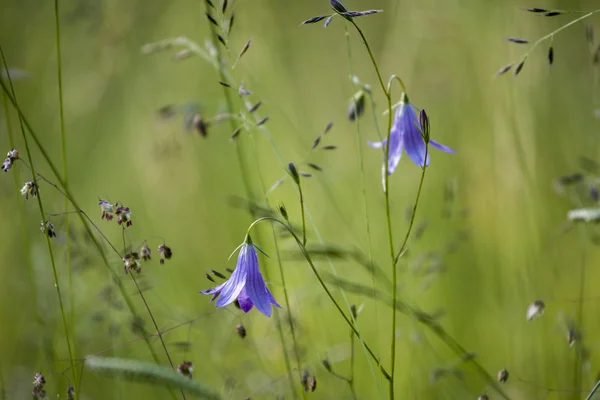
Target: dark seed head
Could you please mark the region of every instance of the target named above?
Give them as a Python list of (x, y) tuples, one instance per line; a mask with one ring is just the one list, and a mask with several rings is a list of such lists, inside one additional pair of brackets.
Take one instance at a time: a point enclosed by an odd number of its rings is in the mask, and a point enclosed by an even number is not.
[(259, 101), (248, 109), (248, 112), (251, 113), (255, 112), (262, 104), (262, 101)]
[(511, 42), (521, 44), (525, 44), (529, 43), (528, 40), (527, 40), (520, 38), (512, 37), (507, 38), (507, 40)]
[(534, 7), (532, 8), (526, 8), (525, 11), (527, 11), (537, 13), (548, 12), (549, 10), (541, 8)]
[(318, 22), (328, 17), (329, 16), (323, 15), (319, 15), (321, 16), (316, 16), (308, 19), (302, 22), (302, 24), (310, 24)]
[(504, 66), (500, 69), (498, 71), (496, 74), (496, 76), (498, 76), (502, 75), (507, 72), (512, 68), (513, 64), (509, 64)]
[(323, 134), (323, 135), (328, 133), (331, 129), (333, 126), (333, 121), (329, 121), (331, 122), (328, 122), (324, 129)]
[(208, 280), (214, 283), (216, 283), (213, 277), (207, 273), (205, 275)]
[(211, 272), (216, 276), (222, 279), (227, 279), (227, 277), (223, 274), (218, 271), (217, 271), (213, 269), (211, 269)]
[(327, 150), (336, 150), (338, 147), (334, 145), (326, 145), (328, 146), (323, 146), (322, 149)]
[(314, 149), (318, 146), (321, 140), (321, 136), (318, 136), (313, 142), (312, 147), (310, 148)]
[(278, 207), (278, 209), (281, 214), (286, 221), (290, 219), (289, 218), (286, 207), (285, 206), (283, 203), (280, 203)]
[(333, 15), (330, 15), (326, 20), (324, 24), (325, 29), (331, 22), (333, 17)]
[(236, 331), (239, 337), (243, 339), (246, 337), (247, 333), (246, 329), (242, 324), (238, 324), (236, 327)]
[(330, 0), (330, 3), (334, 10), (340, 13), (343, 13), (348, 11), (348, 10), (342, 2), (338, 0)]
[(297, 169), (295, 165), (295, 164), (290, 162), (288, 165), (288, 171), (291, 176), (296, 184), (299, 184), (300, 182), (300, 177)]
[(231, 140), (232, 139), (238, 138), (237, 137), (240, 133), (242, 128), (240, 127), (238, 127), (233, 133), (231, 136)]
[(219, 23), (213, 18), (211, 14), (207, 12), (206, 15), (206, 16), (210, 23), (218, 27), (219, 27)]
[(554, 52), (553, 47), (551, 44), (548, 51), (548, 61), (550, 65), (552, 65), (554, 60)]
[(348, 111), (348, 118), (350, 121), (354, 121), (358, 119), (363, 113), (365, 108), (365, 94), (363, 90), (358, 91), (350, 101), (350, 105)]
[(219, 84), (223, 85), (222, 86), (230, 88), (231, 86), (231, 85), (223, 81), (219, 81)]
[(228, 4), (228, 0), (224, 0), (222, 6), (222, 12), (224, 15), (227, 9)]
[(264, 124), (268, 121), (270, 117), (268, 116), (265, 117), (261, 119), (262, 120), (257, 121), (256, 125), (259, 126), (263, 125)]
[(311, 163), (307, 163), (308, 166), (317, 171), (323, 171), (323, 169), (319, 166), (317, 164)]
[(564, 13), (560, 11), (549, 11), (551, 12), (547, 12), (540, 14), (543, 16), (547, 17), (551, 17), (561, 15)]
[(509, 376), (509, 374), (507, 370), (505, 369), (503, 369), (498, 372), (497, 378), (500, 383), (504, 383), (508, 380)]
[(525, 57), (516, 67), (514, 71), (514, 76), (517, 76), (519, 74), (523, 67), (526, 59)]

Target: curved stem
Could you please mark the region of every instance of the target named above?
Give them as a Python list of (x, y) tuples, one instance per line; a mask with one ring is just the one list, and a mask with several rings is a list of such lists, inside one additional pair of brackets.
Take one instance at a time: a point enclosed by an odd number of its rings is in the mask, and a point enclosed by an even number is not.
[(364, 340), (350, 319), (342, 309), (338, 302), (333, 296), (331, 292), (320, 275), (314, 264), (310, 255), (303, 244), (301, 240), (289, 226), (283, 222), (273, 217), (263, 217), (254, 221), (249, 227), (247, 231), (249, 233), (259, 223), (266, 221), (272, 221), (281, 224), (290, 234), (296, 242), (301, 252), (324, 290), (347, 324), (359, 340), (362, 341), (369, 354), (375, 362), (386, 379), (391, 381), (391, 376), (379, 361), (379, 360), (371, 349)]
[[(393, 232), (390, 208), (389, 189), (389, 171), (388, 173), (390, 136), (392, 124), (392, 106), (390, 90), (387, 89), (372, 51), (364, 34), (357, 24), (352, 19), (351, 22), (359, 34), (368, 53), (376, 73), (381, 88), (385, 95), (387, 102), (388, 115), (387, 138), (385, 145), (383, 169), (383, 180), (385, 204), (385, 209), (389, 251), (392, 269), (392, 292), (395, 300), (397, 288), (397, 272), (395, 266), (395, 254), (393, 240)], [(389, 396), (390, 400), (394, 400), (394, 383), (396, 344), (396, 312), (392, 310), (391, 338), (390, 351), (391, 362), (389, 385)]]
[[(77, 381), (74, 359), (68, 325), (67, 322), (57, 269), (51, 242), (49, 235), (45, 235), (49, 255), (52, 268), (54, 283), (60, 308), (62, 321), (65, 332), (65, 337), (69, 358), (70, 365), (72, 370), (73, 386), (75, 388)], [(19, 114), (19, 123), (28, 159), (31, 166), (32, 180), (35, 186), (36, 176), (35, 171), (23, 120)], [(16, 102), (16, 96), (4, 54), (0, 46), (0, 53), (7, 75), (13, 100)], [(41, 215), (42, 223), (45, 223), (45, 215), (41, 195), (38, 189), (37, 198), (38, 207)]]

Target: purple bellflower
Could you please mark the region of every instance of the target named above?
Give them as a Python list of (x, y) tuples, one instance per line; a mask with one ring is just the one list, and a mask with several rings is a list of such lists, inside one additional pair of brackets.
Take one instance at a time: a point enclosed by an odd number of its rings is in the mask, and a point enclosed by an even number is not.
[(216, 306), (221, 307), (228, 305), (237, 299), (241, 309), (245, 312), (249, 312), (254, 306), (265, 316), (270, 317), (272, 313), (272, 309), (271, 305), (281, 308), (272, 295), (266, 285), (259, 269), (257, 251), (248, 234), (245, 241), (241, 246), (235, 270), (226, 282), (216, 287), (206, 290), (201, 291), (200, 294), (218, 295)]
[[(429, 162), (429, 153), (427, 150), (427, 158), (425, 161), (426, 148), (426, 144), (421, 133), (422, 129), (418, 115), (418, 109), (410, 103), (406, 94), (403, 94), (401, 102), (396, 111), (390, 134), (390, 142), (388, 156), (388, 174), (391, 175), (398, 166), (403, 151), (405, 151), (411, 160), (420, 167), (428, 166)], [(433, 140), (429, 140), (429, 144), (438, 149), (448, 153), (453, 153), (456, 151)], [(387, 138), (380, 142), (368, 142), (373, 148), (384, 148)]]

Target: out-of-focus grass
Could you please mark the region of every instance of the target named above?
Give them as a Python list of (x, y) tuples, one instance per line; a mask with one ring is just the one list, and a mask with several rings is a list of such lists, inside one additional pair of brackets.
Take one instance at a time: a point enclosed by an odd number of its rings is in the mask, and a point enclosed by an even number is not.
[[(514, 398), (541, 398), (546, 391), (521, 382), (519, 378), (543, 387), (573, 389), (577, 347), (569, 348), (559, 315), (575, 318), (591, 356), (582, 376), (583, 387), (592, 387), (597, 370), (598, 301), (585, 301), (581, 320), (578, 302), (550, 302), (544, 318), (526, 323), (526, 305), (538, 298), (572, 299), (595, 296), (597, 249), (589, 239), (594, 227), (560, 231), (573, 200), (552, 190), (553, 178), (576, 170), (579, 156), (597, 158), (597, 73), (588, 56), (582, 23), (555, 37), (556, 64), (548, 68), (543, 44), (528, 59), (519, 77), (492, 78), (499, 67), (518, 58), (528, 47), (505, 42), (505, 36), (535, 38), (553, 30), (570, 17), (542, 18), (521, 11), (522, 2), (430, 1), (403, 3), (380, 1), (347, 5), (354, 8), (382, 8), (386, 12), (360, 20), (385, 75), (402, 75), (412, 101), (431, 115), (433, 138), (458, 150), (454, 156), (433, 151), (417, 222), (430, 221), (422, 239), (413, 242), (407, 262), (401, 262), (401, 298), (427, 310), (444, 309), (443, 326), (493, 374), (504, 367), (512, 373), (505, 390)], [(209, 33), (201, 2), (64, 2), (62, 6), (64, 89), (71, 185), (80, 204), (116, 244), (122, 243), (117, 224), (100, 221), (97, 196), (122, 201), (133, 209), (134, 226), (127, 232), (136, 244), (148, 239), (155, 247), (164, 238), (175, 254), (165, 265), (145, 264), (141, 280), (151, 288), (146, 294), (162, 329), (202, 315), (202, 319), (164, 335), (168, 343), (190, 340), (188, 353), (170, 345), (174, 361), (193, 360), (195, 377), (230, 398), (243, 398), (265, 388), (288, 396), (282, 355), (273, 320), (253, 312), (244, 316), (233, 308), (216, 310), (198, 291), (211, 285), (203, 276), (208, 268), (224, 269), (229, 254), (243, 239), (250, 217), (229, 205), (229, 196), (245, 194), (227, 124), (212, 128), (207, 139), (185, 132), (180, 117), (159, 121), (155, 110), (167, 104), (201, 103), (207, 116), (222, 112), (225, 106), (215, 70), (197, 57), (173, 63), (170, 52), (142, 55), (139, 48), (145, 43), (183, 34), (203, 43)], [(366, 249), (354, 127), (344, 119), (351, 89), (342, 21), (338, 19), (325, 30), (320, 26), (298, 26), (303, 19), (328, 11), (327, 1), (280, 2), (253, 1), (236, 3), (236, 20), (230, 45), (232, 59), (250, 36), (253, 45), (235, 69), (236, 76), (264, 103), (259, 111), (272, 117), (267, 124), (285, 161), (301, 161), (328, 120), (336, 122), (326, 141), (341, 148), (311, 156), (326, 172), (304, 184), (309, 211), (325, 242)], [(33, 372), (40, 371), (47, 375), (49, 393), (62, 392), (68, 383), (60, 373), (68, 365), (54, 288), (33, 202), (25, 202), (27, 224), (21, 225), (12, 178), (2, 177), (1, 244), (3, 285), (0, 297), (0, 360), (7, 399), (27, 397)], [(52, 6), (12, 1), (2, 6), (0, 41), (10, 66), (26, 69), (31, 77), (15, 83), (22, 107), (54, 159), (59, 160), (60, 148)], [(303, 365), (319, 378), (317, 398), (350, 397), (345, 384), (327, 373), (319, 361), (327, 356), (341, 374), (349, 369), (348, 331), (304, 263), (287, 259), (285, 266), (292, 302), (290, 311), (296, 323)], [(112, 307), (99, 295), (111, 281), (75, 222), (75, 297), (78, 359), (121, 343), (109, 355), (150, 359), (142, 342), (123, 344), (134, 337), (126, 310)], [(431, 385), (430, 370), (456, 362), (455, 356), (416, 323), (400, 317), (397, 388), (399, 398), (475, 398), (487, 385), (467, 366), (463, 381), (448, 376)], [(381, 152), (365, 148), (374, 258), (389, 274), (380, 177)], [(391, 180), (392, 211), (398, 239), (406, 229), (405, 210), (414, 197), (420, 171), (405, 158)], [(136, 384), (118, 383), (85, 372), (82, 389), (86, 398), (164, 398), (165, 393)], [(388, 365), (389, 315), (381, 304), (376, 322), (373, 301), (348, 294), (351, 302), (366, 304), (358, 322), (362, 332)], [(424, 294), (418, 290), (423, 279), (410, 272), (410, 262), (425, 252), (443, 249), (461, 231), (468, 233), (468, 240), (442, 259), (445, 267)], [(261, 170), (252, 172), (255, 182), (260, 173), (268, 186), (285, 174), (266, 139), (254, 133)], [(374, 72), (356, 34), (351, 33), (354, 73), (373, 86), (380, 111), (385, 100), (376, 89)], [(362, 399), (379, 395), (362, 350), (357, 346), (357, 392)], [(30, 231), (38, 304), (31, 304), (21, 231)], [(450, 221), (442, 216), (444, 184), (452, 178), (458, 182), (454, 210), (467, 212)], [(297, 199), (288, 181), (269, 196), (272, 203), (284, 201), (292, 217), (299, 222)], [(334, 263), (340, 277), (370, 285), (370, 277), (350, 261)], [(593, 9), (593, 1), (558, 1), (535, 5), (550, 8)], [(62, 200), (48, 185), (42, 185), (47, 211), (62, 210)], [(370, 110), (360, 122), (365, 141), (376, 137)], [(234, 332), (236, 323), (245, 324), (249, 336), (241, 341)], [(9, 149), (4, 117), (0, 128), (2, 149)], [(151, 325), (136, 294), (132, 294), (149, 330)], [(55, 249), (61, 258), (65, 255), (61, 230)], [(43, 316), (43, 326), (34, 322), (34, 308)], [(275, 280), (271, 286), (280, 300), (283, 292)], [(283, 241), (283, 251), (296, 251), (291, 242)], [(275, 259), (266, 264), (277, 278)], [(112, 255), (113, 267), (120, 271), (120, 260)], [(39, 168), (50, 178), (36, 151)], [(61, 359), (49, 360), (53, 347)], [(65, 265), (60, 276), (67, 282)]]

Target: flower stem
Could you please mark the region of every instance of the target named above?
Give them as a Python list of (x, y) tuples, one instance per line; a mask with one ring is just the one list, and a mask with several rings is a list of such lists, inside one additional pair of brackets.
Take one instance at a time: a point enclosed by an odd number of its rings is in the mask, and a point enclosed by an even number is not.
[[(93, 222), (87, 214), (80, 208), (54, 163), (43, 146), (40, 141), (16, 100), (2, 80), (0, 80), (0, 86), (17, 112), (21, 123), (25, 127), (59, 183), (62, 190), (60, 190), (58, 185), (52, 183), (43, 177), (43, 179), (57, 189), (63, 196), (68, 197), (72, 206), (79, 211), (80, 220), (83, 225), (87, 235), (92, 241), (95, 247), (111, 277), (111, 281), (117, 285), (121, 295), (125, 301), (129, 310), (133, 316), (138, 315), (129, 294), (125, 289), (121, 281), (111, 267), (104, 249), (101, 244), (93, 233), (90, 224), (94, 227), (109, 244), (118, 255), (119, 253), (113, 245)], [(145, 341), (149, 351), (154, 361), (158, 364), (161, 364), (156, 352), (147, 338)], [(172, 388), (168, 388), (172, 398), (176, 398)], [(0, 53), (4, 61), (2, 48), (0, 45)], [(38, 173), (33, 176), (41, 177)], [(74, 385), (76, 392), (77, 394), (77, 389)]]
[(290, 234), (296, 242), (301, 252), (308, 263), (317, 279), (336, 308), (354, 334), (364, 345), (369, 354), (375, 362), (386, 379), (390, 380), (391, 376), (379, 361), (379, 360), (371, 349), (364, 340), (353, 323), (343, 310), (327, 286), (316, 268), (312, 259), (306, 248), (303, 244), (301, 240), (289, 226), (283, 222), (273, 217), (263, 217), (254, 221), (248, 228), (249, 233), (253, 227), (259, 223), (265, 221), (272, 221), (281, 224)]
[[(77, 381), (74, 359), (68, 325), (67, 323), (64, 306), (56, 264), (49, 235), (44, 235), (45, 237), (53, 273), (54, 285), (56, 290), (60, 308), (63, 326), (65, 333), (65, 337), (72, 374), (72, 385), (75, 389)], [(31, 167), (32, 180), (35, 184), (36, 178), (35, 171), (23, 120), (19, 114), (19, 123), (28, 159)], [(0, 55), (8, 77), (8, 81), (13, 99), (16, 104), (16, 96), (4, 54), (2, 49), (0, 46)], [(37, 197), (37, 201), (42, 221), (45, 221), (45, 216), (41, 194), (38, 189)]]
[(299, 182), (297, 186), (298, 186), (299, 194), (299, 198), (301, 210), (302, 226), (302, 232), (303, 238), (302, 242), (305, 247), (307, 242), (306, 237), (306, 225), (305, 220), (304, 201), (304, 197), (303, 195), (301, 183)]
[[(363, 206), (366, 234), (368, 257), (369, 263), (373, 264), (371, 234), (368, 206), (366, 183), (365, 165), (363, 151), (360, 128), (360, 120), (357, 118), (355, 122), (356, 128), (356, 143), (360, 168), (361, 192), (363, 200)], [(344, 21), (345, 36), (349, 65), (350, 76), (354, 76), (353, 67), (353, 62), (349, 31), (348, 30), (348, 24)], [(354, 398), (356, 398), (354, 383), (354, 337), (351, 331), (351, 372), (350, 385)], [(375, 302), (375, 321), (377, 327), (379, 324), (379, 310)], [(375, 289), (375, 273), (373, 270), (371, 274), (373, 291)], [(373, 111), (377, 133), (380, 135), (378, 122)], [(381, 396), (381, 379), (377, 379), (377, 386)], [(369, 95), (371, 101), (371, 105), (374, 111), (374, 104), (370, 90)], [(381, 353), (379, 341), (377, 341), (378, 353)]]
[[(61, 140), (62, 166), (63, 177), (66, 184), (68, 184), (68, 179), (66, 135), (64, 112), (63, 90), (62, 69), (62, 58), (60, 34), (59, 4), (59, 0), (54, 0), (55, 22), (55, 35), (57, 55), (57, 78), (59, 109), (59, 113)], [(64, 208), (65, 212), (64, 219), (64, 228), (67, 233), (65, 240), (66, 248), (66, 261), (68, 273), (68, 283), (69, 289), (68, 294), (70, 310), (71, 330), (74, 337), (76, 337), (75, 306), (73, 278), (73, 273), (71, 255), (71, 239), (69, 218), (69, 202), (67, 198), (64, 198)], [(76, 353), (76, 340), (73, 344), (73, 352)]]
[[(385, 143), (384, 161), (383, 165), (384, 187), (385, 209), (387, 228), (389, 250), (391, 259), (392, 273), (392, 291), (393, 301), (396, 302), (397, 290), (397, 271), (395, 265), (395, 254), (393, 240), (393, 233), (390, 208), (389, 191), (389, 176), (388, 169), (389, 153), (390, 135), (392, 123), (392, 109), (391, 94), (384, 83), (381, 73), (372, 51), (364, 34), (357, 24), (351, 19), (352, 24), (358, 32), (369, 55), (377, 76), (379, 83), (387, 101), (388, 116), (387, 139)], [(389, 385), (389, 396), (390, 400), (394, 400), (394, 384), (396, 345), (396, 312), (392, 310), (391, 338), (390, 351), (391, 363)]]
[[(278, 313), (275, 313), (275, 319), (284, 357), (285, 369), (290, 372), (287, 374), (289, 381), (290, 390), (294, 399), (298, 398), (289, 357), (286, 344), (282, 321)], [(246, 165), (242, 148), (239, 141), (235, 141), (236, 152), (241, 175), (247, 197), (252, 202), (255, 198), (252, 191), (252, 187), (250, 177), (248, 173), (250, 170)], [(223, 62), (221, 62), (222, 57), (222, 53), (215, 25), (209, 23), (211, 34), (211, 41), (213, 46), (216, 50), (216, 68), (219, 74), (220, 80), (224, 82), (228, 81), (228, 75)], [(285, 305), (289, 311), (289, 299), (277, 239), (276, 231), (273, 229), (272, 234), (284, 293)], [(300, 373), (300, 362), (298, 349), (294, 326), (290, 319), (288, 318), (293, 341), (298, 373)], [(225, 97), (226, 107), (229, 114), (234, 115), (233, 103), (229, 89), (223, 86), (223, 92)], [(234, 119), (230, 119), (230, 125), (232, 133), (236, 128), (236, 124)], [(205, 2), (205, 13), (210, 13), (209, 3)], [(265, 279), (269, 279), (268, 267), (265, 270)], [(261, 176), (262, 191), (264, 194), (264, 184)]]

